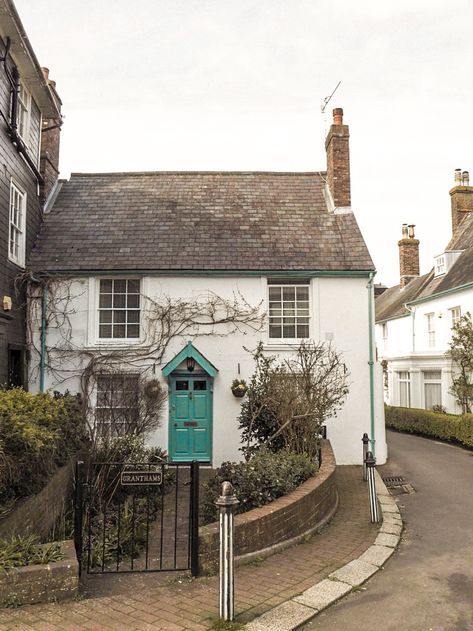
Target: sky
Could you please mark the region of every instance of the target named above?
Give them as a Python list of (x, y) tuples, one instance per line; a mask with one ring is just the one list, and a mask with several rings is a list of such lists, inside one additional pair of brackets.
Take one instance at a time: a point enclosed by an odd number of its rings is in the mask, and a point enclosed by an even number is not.
[[(473, 3), (469, 0), (344, 0), (39, 0), (16, 0), (16, 6), (41, 65), (47, 66), (63, 101), (64, 123), (61, 140), (61, 177), (69, 177), (70, 172), (185, 170), (235, 170), (314, 171), (326, 169), (324, 142), (333, 107), (343, 107), (350, 130), (352, 206), (378, 272), (376, 280), (389, 286), (399, 282), (398, 242), (402, 223), (415, 224), (421, 252), (421, 273), (427, 272), (450, 238), (450, 195), (455, 167), (473, 171), (472, 140), (473, 93), (470, 78), (473, 61)], [(321, 105), (341, 80), (341, 84), (322, 115)]]

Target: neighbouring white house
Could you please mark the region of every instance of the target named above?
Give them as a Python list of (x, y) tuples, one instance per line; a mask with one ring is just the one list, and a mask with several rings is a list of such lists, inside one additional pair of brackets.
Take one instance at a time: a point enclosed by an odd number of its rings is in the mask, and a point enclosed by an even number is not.
[(373, 439), (379, 464), (386, 460), (386, 453), (381, 366), (375, 361), (373, 279), (375, 270), (351, 208), (348, 126), (343, 124), (342, 109), (337, 109), (326, 140), (327, 171), (306, 173), (233, 172), (79, 173), (60, 183), (29, 262), (30, 389), (81, 392), (87, 404), (89, 416), (106, 431), (118, 433), (127, 429), (113, 424), (110, 407), (123, 411), (142, 376), (152, 384), (157, 380), (169, 391), (161, 424), (150, 441), (165, 448), (174, 461), (195, 459), (215, 465), (242, 458), (238, 417), (242, 400), (231, 393), (233, 379), (249, 379), (255, 367), (250, 353), (261, 341), (265, 352), (283, 359), (291, 356), (302, 339), (330, 343), (341, 354), (350, 374), (350, 390), (342, 411), (326, 425), (339, 464), (360, 463), (363, 432)]
[(403, 225), (401, 238), (399, 242), (400, 266), (400, 284), (385, 290), (376, 297), (376, 340), (379, 359), (383, 362), (385, 371), (385, 401), (391, 405), (430, 409), (435, 406), (442, 406), (450, 413), (460, 413), (461, 409), (450, 391), (452, 383), (452, 363), (447, 354), (452, 334), (452, 326), (467, 312), (473, 313), (473, 187), (469, 186), (469, 173), (458, 168), (455, 172), (455, 186), (450, 190), (451, 202), (452, 236), (444, 251), (439, 253), (433, 262), (433, 268), (426, 274), (419, 276), (419, 241), (415, 238), (413, 225)]

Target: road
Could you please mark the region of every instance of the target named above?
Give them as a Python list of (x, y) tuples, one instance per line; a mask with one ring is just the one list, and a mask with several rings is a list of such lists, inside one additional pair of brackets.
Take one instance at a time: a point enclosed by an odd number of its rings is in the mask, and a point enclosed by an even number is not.
[(400, 546), (383, 569), (362, 587), (303, 627), (307, 631), (359, 631), (473, 631), (473, 453), (450, 445), (418, 437), (388, 432), (389, 463), (380, 470), (381, 475), (402, 475), (414, 488), (416, 493), (396, 496), (406, 526)]

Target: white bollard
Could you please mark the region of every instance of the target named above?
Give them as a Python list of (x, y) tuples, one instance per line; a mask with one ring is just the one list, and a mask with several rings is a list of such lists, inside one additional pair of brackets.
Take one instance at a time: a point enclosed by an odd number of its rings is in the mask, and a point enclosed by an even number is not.
[(371, 523), (378, 523), (380, 520), (380, 514), (377, 496), (376, 494), (375, 471), (375, 460), (371, 451), (368, 451), (366, 458), (368, 484), (371, 519)]
[(239, 502), (234, 493), (233, 485), (230, 482), (226, 481), (222, 483), (222, 490), (221, 495), (215, 503), (219, 507), (220, 529), (220, 595), (219, 614), (221, 619), (225, 621), (234, 621), (234, 558), (233, 543), (234, 521), (234, 511)]

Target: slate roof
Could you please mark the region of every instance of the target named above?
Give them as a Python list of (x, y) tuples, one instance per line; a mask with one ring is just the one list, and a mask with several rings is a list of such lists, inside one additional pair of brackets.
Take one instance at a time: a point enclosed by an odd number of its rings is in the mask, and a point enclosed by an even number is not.
[(149, 173), (74, 174), (62, 186), (51, 211), (47, 214), (29, 261), (29, 267), (36, 271), (58, 272), (108, 270), (372, 270), (374, 266), (353, 214), (335, 215), (327, 210), (324, 198), (325, 173), (213, 172), (155, 172)]
[(460, 229), (447, 245), (446, 250), (463, 250), (454, 264), (446, 274), (435, 277), (433, 268), (429, 273), (413, 280), (402, 290), (399, 285), (390, 288), (377, 297), (375, 302), (376, 316), (376, 322), (409, 314), (405, 304), (417, 299), (426, 297), (473, 282), (473, 212), (465, 217), (461, 224)]

